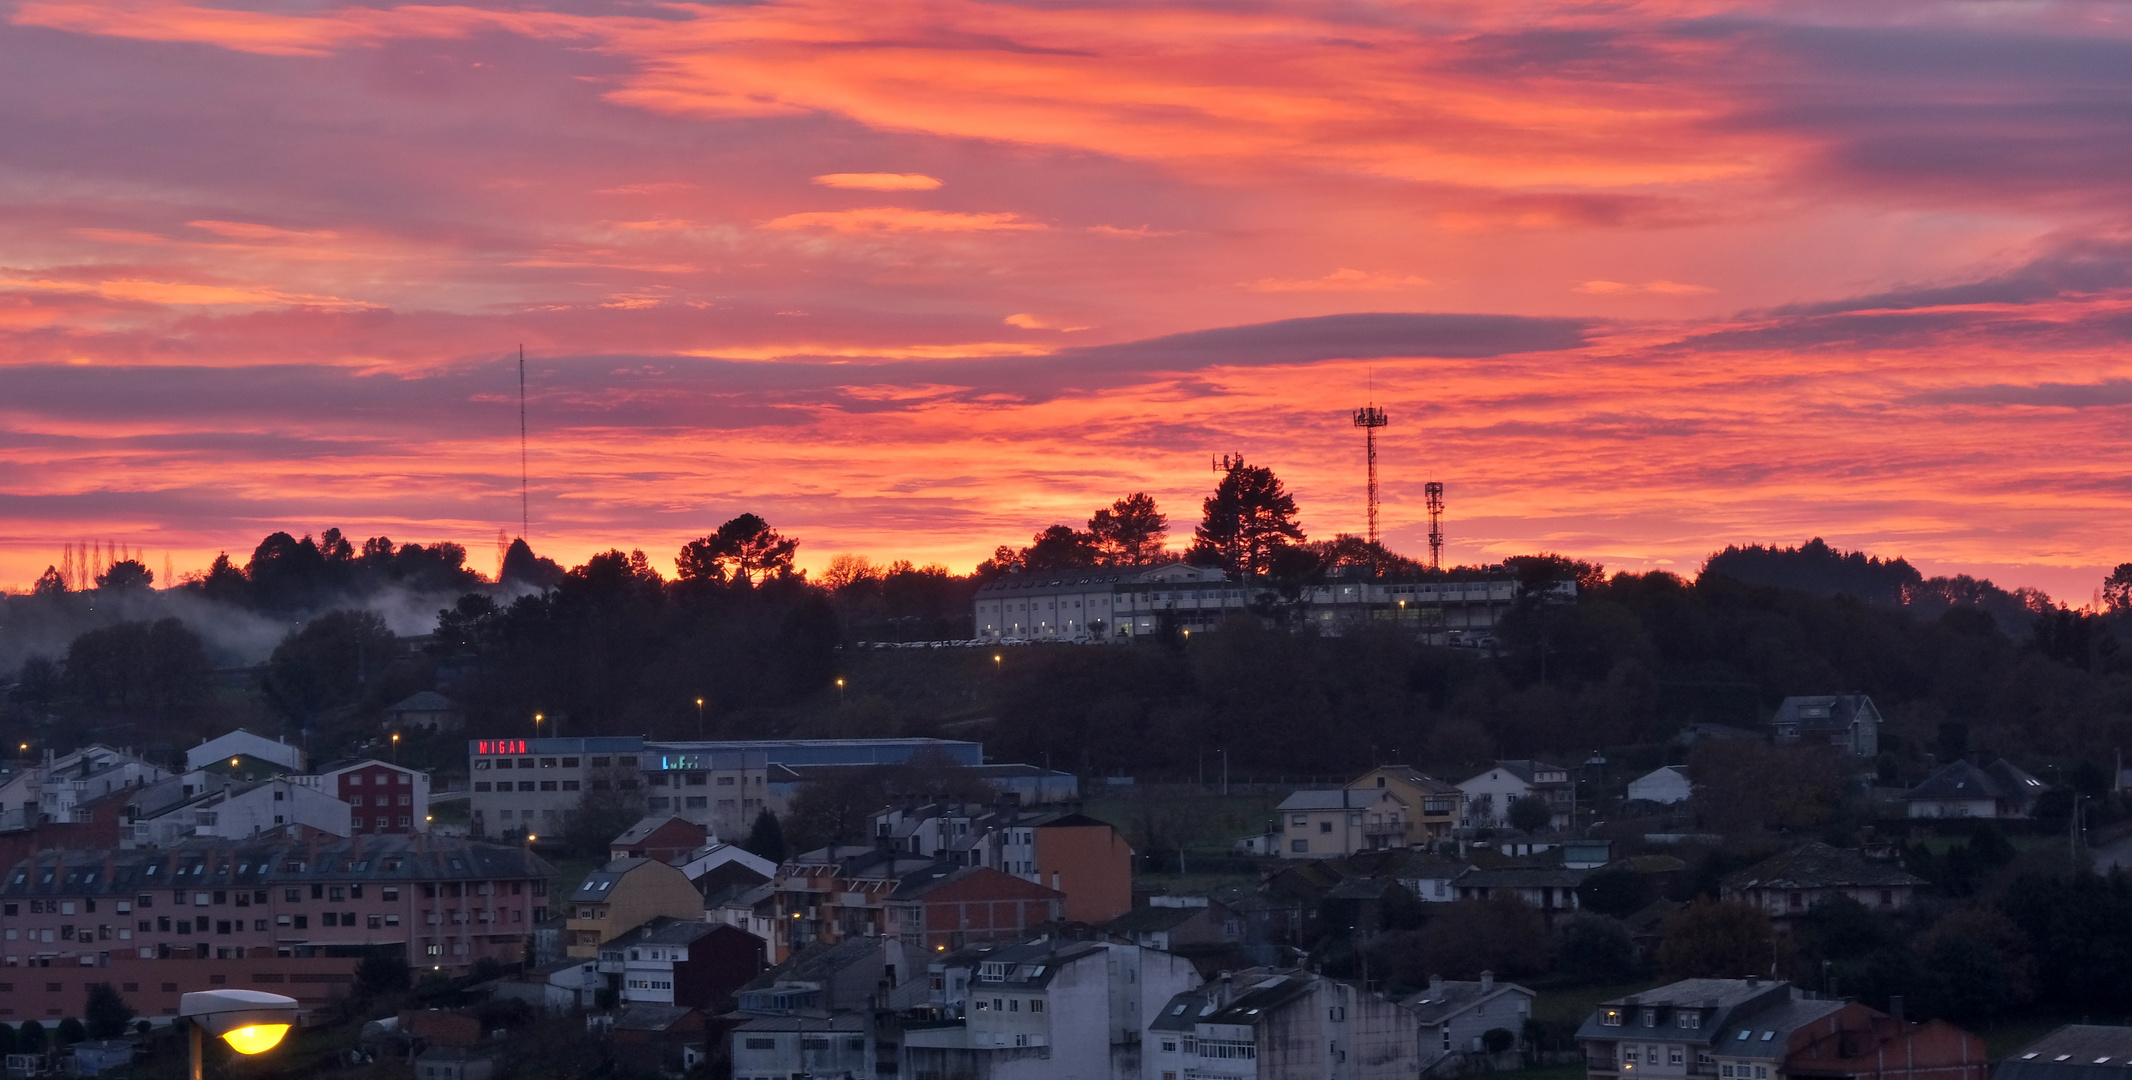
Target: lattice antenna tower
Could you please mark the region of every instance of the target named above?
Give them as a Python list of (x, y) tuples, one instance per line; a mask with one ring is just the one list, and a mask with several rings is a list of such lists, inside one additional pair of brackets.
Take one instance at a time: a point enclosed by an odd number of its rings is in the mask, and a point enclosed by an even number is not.
[(1429, 525), (1428, 541), (1430, 553), (1430, 565), (1432, 570), (1440, 570), (1444, 536), (1442, 526), (1442, 514), (1444, 506), (1444, 486), (1441, 482), (1432, 481), (1425, 483), (1425, 494)]
[(1379, 489), (1375, 430), (1389, 425), (1386, 412), (1371, 404), (1354, 411), (1353, 418), (1354, 425), (1365, 430), (1367, 457), (1367, 538), (1372, 545), (1379, 543)]
[(529, 533), (529, 491), (527, 457), (526, 380), (524, 349), (522, 343), (519, 348), (518, 365), (519, 401), (521, 436), (521, 538), (527, 538)]

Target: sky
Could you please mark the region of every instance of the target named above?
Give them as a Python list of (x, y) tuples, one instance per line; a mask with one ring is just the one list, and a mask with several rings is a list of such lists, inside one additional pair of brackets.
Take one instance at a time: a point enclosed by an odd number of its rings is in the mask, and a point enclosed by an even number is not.
[(1352, 409), (1378, 404), (1385, 541), (1425, 553), (1424, 482), (1446, 485), (1446, 562), (1475, 563), (1541, 550), (1687, 575), (1727, 543), (1827, 541), (2088, 603), (2107, 568), (2132, 558), (2132, 362), (2132, 7), (2071, 2), (1265, 2), (392, 4), (16, 0), (0, 6), (0, 583), (22, 589), (71, 542), (119, 543), (183, 574), (278, 529), (462, 543), (492, 573), (498, 534), (521, 531), (518, 349), (525, 351), (529, 540), (567, 564), (609, 547), (642, 548), (666, 569), (680, 544), (745, 511), (800, 539), (804, 567), (845, 552), (967, 569), (993, 549), (1142, 489), (1157, 497), (1182, 543), (1224, 453), (1275, 469), (1314, 539), (1365, 528), (1364, 446)]

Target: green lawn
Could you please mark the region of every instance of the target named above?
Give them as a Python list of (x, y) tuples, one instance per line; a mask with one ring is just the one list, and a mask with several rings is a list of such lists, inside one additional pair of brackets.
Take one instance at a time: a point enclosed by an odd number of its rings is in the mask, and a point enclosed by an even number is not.
[(1085, 800), (1084, 813), (1115, 825), (1138, 850), (1148, 850), (1148, 833), (1153, 830), (1157, 841), (1153, 846), (1169, 850), (1181, 846), (1192, 851), (1229, 852), (1238, 838), (1263, 832), (1268, 826), (1281, 797), (1270, 795), (1223, 795), (1151, 790), (1143, 792), (1103, 792)]

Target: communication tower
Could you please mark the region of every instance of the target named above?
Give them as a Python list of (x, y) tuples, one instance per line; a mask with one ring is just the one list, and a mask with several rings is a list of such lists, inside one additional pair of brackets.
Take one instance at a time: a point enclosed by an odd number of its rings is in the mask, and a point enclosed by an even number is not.
[(1375, 430), (1388, 425), (1388, 418), (1385, 412), (1372, 404), (1354, 411), (1353, 424), (1365, 430), (1367, 453), (1368, 485), (1367, 496), (1367, 538), (1371, 544), (1379, 543), (1379, 489), (1377, 473), (1377, 453), (1375, 445)]
[(1429, 525), (1428, 541), (1430, 552), (1431, 570), (1440, 570), (1443, 543), (1442, 514), (1444, 503), (1444, 486), (1441, 482), (1431, 481), (1425, 484), (1425, 494)]

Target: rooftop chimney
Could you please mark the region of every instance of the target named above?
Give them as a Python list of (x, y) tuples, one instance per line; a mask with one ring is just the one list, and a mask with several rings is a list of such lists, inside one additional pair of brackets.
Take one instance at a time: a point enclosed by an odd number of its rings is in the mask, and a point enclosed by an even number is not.
[(1492, 991), (1494, 984), (1494, 973), (1489, 970), (1485, 970), (1480, 973), (1480, 984), (1482, 992), (1485, 993)]
[(1903, 995), (1890, 995), (1888, 1011), (1889, 1015), (1899, 1023), (1905, 1022), (1904, 1007), (1905, 1005)]
[(1429, 989), (1432, 997), (1440, 995), (1443, 989), (1444, 979), (1441, 975), (1431, 974), (1429, 977)]

